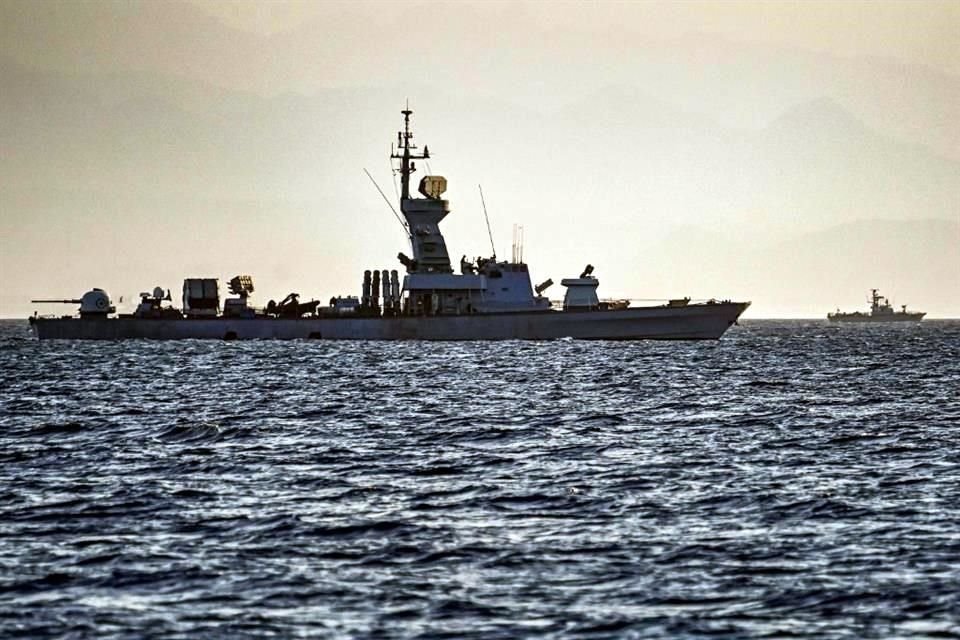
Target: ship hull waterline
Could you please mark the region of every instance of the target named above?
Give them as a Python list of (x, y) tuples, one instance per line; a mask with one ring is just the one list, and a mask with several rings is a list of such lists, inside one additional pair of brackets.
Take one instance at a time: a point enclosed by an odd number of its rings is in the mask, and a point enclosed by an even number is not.
[(910, 313), (905, 315), (899, 314), (883, 317), (877, 317), (865, 315), (840, 317), (836, 316), (828, 316), (828, 321), (832, 323), (847, 323), (851, 324), (856, 323), (881, 324), (892, 323), (920, 323), (926, 314), (919, 312), (917, 313)]
[(676, 307), (644, 307), (602, 311), (551, 311), (453, 316), (389, 317), (309, 317), (293, 319), (276, 318), (142, 319), (129, 317), (96, 319), (84, 318), (32, 318), (32, 325), (38, 339), (97, 340), (149, 339), (160, 340), (196, 339), (222, 339), (428, 340), (453, 341), (478, 340), (545, 340), (566, 338), (600, 340), (716, 340), (733, 324), (751, 303), (724, 302)]

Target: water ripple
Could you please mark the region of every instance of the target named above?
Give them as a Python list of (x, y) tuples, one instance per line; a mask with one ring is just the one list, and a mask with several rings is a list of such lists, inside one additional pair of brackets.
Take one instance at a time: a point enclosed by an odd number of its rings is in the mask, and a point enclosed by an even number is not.
[(211, 342), (37, 343), (21, 322), (0, 322), (0, 628), (11, 637), (407, 637), (411, 638), (812, 637), (960, 637), (960, 322), (932, 321), (909, 327), (834, 327), (818, 322), (747, 321), (717, 342), (701, 343), (439, 343)]

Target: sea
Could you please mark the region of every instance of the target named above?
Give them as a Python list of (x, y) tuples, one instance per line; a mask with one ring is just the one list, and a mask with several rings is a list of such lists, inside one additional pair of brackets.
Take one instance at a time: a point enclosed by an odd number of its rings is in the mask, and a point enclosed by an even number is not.
[(742, 321), (717, 342), (329, 342), (321, 341), (37, 342), (24, 321), (0, 322), (0, 636), (7, 638), (960, 638), (960, 321), (925, 321), (921, 324), (840, 326), (820, 321)]

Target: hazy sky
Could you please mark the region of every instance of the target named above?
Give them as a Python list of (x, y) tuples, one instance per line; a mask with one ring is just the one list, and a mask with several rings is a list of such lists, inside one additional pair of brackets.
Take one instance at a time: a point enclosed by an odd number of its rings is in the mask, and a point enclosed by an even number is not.
[(587, 261), (596, 265), (603, 295), (637, 297), (729, 297), (754, 300), (749, 316), (822, 316), (836, 307), (859, 308), (871, 286), (935, 316), (960, 315), (960, 2), (207, 2), (35, 2), (0, 0), (0, 275), (0, 318), (32, 313), (31, 296), (73, 297), (96, 285), (126, 299), (157, 285), (177, 290), (183, 277), (253, 274), (260, 304), (293, 290), (320, 298), (355, 293), (364, 268), (391, 268), (404, 240), (390, 214), (361, 171), (368, 166), (388, 193), (394, 190), (386, 159), (404, 101), (411, 99), (418, 138), (435, 152), (431, 170), (448, 176), (453, 213), (443, 224), (453, 258), (489, 252), (475, 186), (484, 183), (500, 256), (509, 255), (511, 225), (525, 225), (528, 261), (535, 280), (576, 275)]
[[(446, 4), (460, 8), (470, 6), (502, 15), (522, 11), (532, 18), (541, 32), (573, 30), (586, 34), (593, 46), (604, 46), (610, 29), (669, 39), (693, 33), (712, 33), (743, 41), (802, 48), (846, 56), (878, 56), (927, 66), (960, 75), (960, 49), (957, 45), (957, 28), (960, 23), (960, 3), (953, 0), (934, 2), (839, 2), (808, 0), (759, 1), (607, 2), (450, 2)], [(413, 33), (428, 31), (416, 27), (429, 24), (430, 3), (368, 2), (250, 2), (190, 0), (196, 6), (230, 26), (266, 37), (295, 29), (313, 21), (334, 21), (343, 11), (355, 11), (374, 20), (387, 15), (408, 15)]]

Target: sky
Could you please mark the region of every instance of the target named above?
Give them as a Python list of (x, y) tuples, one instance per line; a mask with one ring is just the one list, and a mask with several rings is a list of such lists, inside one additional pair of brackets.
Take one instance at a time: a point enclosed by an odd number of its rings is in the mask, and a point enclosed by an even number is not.
[[(688, 1), (674, 2), (483, 2), (496, 6), (491, 13), (508, 14), (518, 11), (528, 14), (541, 32), (573, 30), (583, 33), (593, 46), (604, 46), (610, 29), (666, 39), (694, 33), (711, 33), (739, 40), (806, 49), (845, 56), (883, 57), (938, 68), (954, 74), (960, 73), (960, 51), (956, 45), (956, 27), (960, 19), (960, 9), (956, 2), (836, 2), (812, 0), (728, 2)], [(191, 0), (196, 7), (232, 27), (265, 37), (295, 30), (308, 22), (333, 20), (345, 11), (356, 11), (372, 20), (384, 15), (417, 15), (410, 7), (426, 7), (422, 15), (430, 15), (429, 4), (377, 2), (251, 2)], [(447, 4), (462, 7), (471, 3), (460, 2)]]
[(293, 291), (321, 299), (357, 293), (364, 269), (396, 268), (395, 253), (406, 249), (402, 232), (362, 170), (367, 167), (388, 194), (395, 190), (387, 158), (406, 100), (413, 106), (416, 138), (432, 147), (431, 171), (448, 177), (452, 213), (442, 225), (453, 259), (490, 253), (477, 187), (482, 182), (499, 256), (509, 256), (512, 225), (524, 225), (526, 260), (536, 281), (576, 276), (587, 262), (596, 265), (601, 297), (652, 299), (682, 297), (752, 299), (747, 317), (824, 317), (829, 310), (863, 308), (870, 287), (935, 317), (960, 316), (960, 2), (225, 2), (33, 2), (0, 0), (0, 274), (0, 317), (23, 317), (37, 309), (33, 297), (72, 298), (97, 285), (128, 302), (157, 285), (177, 291), (183, 278), (253, 274), (260, 305)]

